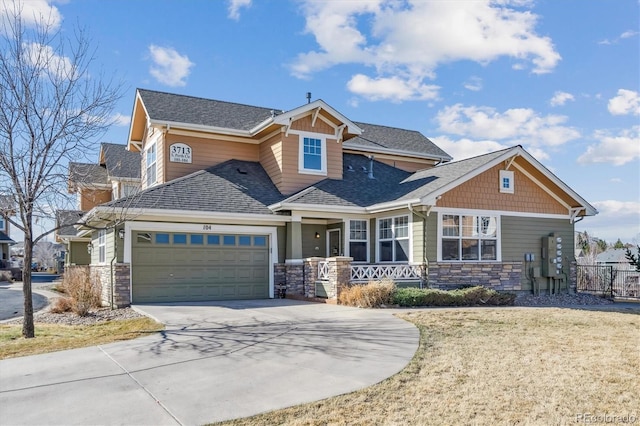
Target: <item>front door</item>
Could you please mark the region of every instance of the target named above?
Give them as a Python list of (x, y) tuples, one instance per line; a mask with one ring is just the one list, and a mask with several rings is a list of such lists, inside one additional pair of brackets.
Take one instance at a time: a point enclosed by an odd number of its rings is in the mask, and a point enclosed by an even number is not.
[(331, 257), (340, 256), (344, 253), (341, 247), (341, 240), (340, 229), (332, 229), (327, 231), (328, 235), (327, 240), (327, 257)]

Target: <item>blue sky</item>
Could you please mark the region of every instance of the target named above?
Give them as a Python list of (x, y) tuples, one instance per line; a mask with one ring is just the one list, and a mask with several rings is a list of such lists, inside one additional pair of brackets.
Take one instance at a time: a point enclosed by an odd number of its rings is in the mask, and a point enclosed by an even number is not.
[(125, 95), (114, 112), (117, 122), (101, 141), (126, 143), (134, 95), (137, 87), (287, 110), (306, 103), (305, 92), (323, 100), (353, 120), (419, 130), (455, 158), (459, 159), (520, 144), (601, 212), (576, 224), (576, 228), (609, 241), (640, 242), (640, 5), (638, 0), (586, 0), (365, 1), (245, 0), (213, 1), (140, 0), (132, 1), (77, 0), (59, 1), (31, 0), (25, 3), (25, 13), (36, 11), (50, 12), (61, 31), (71, 33), (76, 25), (84, 26), (95, 47), (95, 74), (101, 71), (125, 82)]

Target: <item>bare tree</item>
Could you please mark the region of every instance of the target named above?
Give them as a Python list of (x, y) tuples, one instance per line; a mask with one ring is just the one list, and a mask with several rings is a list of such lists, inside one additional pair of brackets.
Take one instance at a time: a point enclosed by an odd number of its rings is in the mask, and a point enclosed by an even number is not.
[(20, 6), (8, 7), (0, 15), (0, 192), (11, 198), (16, 214), (15, 220), (6, 209), (0, 213), (17, 228), (24, 232), (24, 257), (23, 280), (24, 305), (23, 336), (29, 338), (35, 337), (30, 268), (33, 256), (33, 245), (56, 229), (40, 235), (34, 234), (34, 224), (39, 219), (52, 217), (55, 211), (69, 202), (66, 186), (68, 177), (68, 163), (96, 151), (96, 141), (112, 123), (112, 109), (122, 94), (120, 86), (89, 69), (96, 59), (83, 29), (77, 29), (70, 35), (58, 30), (52, 20), (45, 16), (36, 16), (33, 25), (27, 25), (31, 20), (23, 19)]

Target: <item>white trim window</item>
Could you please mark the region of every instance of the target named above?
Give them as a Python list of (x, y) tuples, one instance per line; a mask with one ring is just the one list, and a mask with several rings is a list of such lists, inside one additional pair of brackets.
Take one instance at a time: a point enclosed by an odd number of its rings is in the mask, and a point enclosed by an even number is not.
[(408, 262), (410, 258), (410, 238), (409, 215), (403, 215), (394, 217), (378, 219), (377, 225), (378, 231), (378, 250), (377, 254), (378, 262)]
[(314, 134), (299, 134), (299, 173), (310, 174), (315, 174), (326, 175), (327, 171), (326, 137)]
[(439, 243), (440, 260), (445, 261), (498, 261), (498, 236), (499, 216), (483, 215), (443, 214), (440, 217), (440, 228)]
[(6, 231), (6, 222), (4, 218), (2, 217), (0, 217), (0, 231)]
[(499, 171), (500, 183), (500, 193), (514, 193), (514, 171), (501, 170)]
[(156, 183), (157, 178), (156, 155), (156, 143), (152, 143), (147, 149), (145, 153), (146, 169), (146, 183), (147, 187), (151, 186)]
[(368, 220), (349, 220), (349, 239), (348, 243), (349, 249), (349, 256), (352, 257), (354, 262), (368, 262)]
[(98, 235), (98, 263), (106, 263), (106, 230), (99, 230)]

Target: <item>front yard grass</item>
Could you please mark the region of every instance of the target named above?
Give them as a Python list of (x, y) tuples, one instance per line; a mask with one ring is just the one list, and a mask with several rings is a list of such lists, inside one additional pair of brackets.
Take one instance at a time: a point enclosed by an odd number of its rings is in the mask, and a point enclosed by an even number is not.
[(110, 321), (93, 325), (77, 326), (46, 324), (36, 323), (35, 328), (36, 338), (28, 339), (23, 338), (21, 334), (22, 325), (0, 325), (0, 359), (4, 359), (97, 345), (132, 339), (153, 333), (163, 329), (163, 325), (147, 317), (133, 319)]
[(411, 312), (398, 315), (419, 327), (421, 336), (419, 349), (410, 364), (398, 374), (378, 384), (350, 394), (224, 423), (230, 425), (284, 424), (289, 425), (458, 425), (488, 425), (503, 424), (536, 425), (592, 423), (603, 416), (616, 416), (618, 424), (640, 419), (640, 387), (638, 383), (640, 368), (640, 315), (635, 314), (552, 308), (487, 308), (477, 309), (462, 308)]

